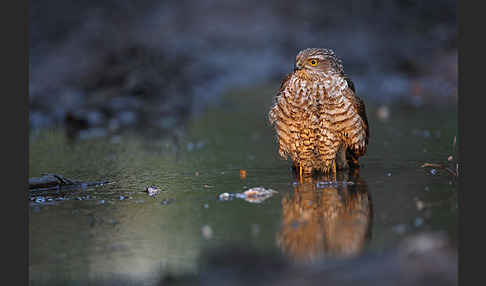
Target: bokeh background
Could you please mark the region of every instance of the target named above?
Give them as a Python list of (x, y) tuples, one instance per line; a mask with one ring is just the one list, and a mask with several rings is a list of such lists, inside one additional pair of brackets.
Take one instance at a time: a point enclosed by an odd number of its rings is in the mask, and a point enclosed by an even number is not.
[[(293, 1), (287, 0), (207, 1), (45, 0), (30, 1), (29, 98), (29, 177), (37, 178), (46, 173), (54, 173), (81, 182), (111, 182), (99, 187), (49, 191), (29, 190), (29, 277), (32, 285), (152, 285), (168, 274), (181, 275), (209, 271), (197, 285), (219, 285), (220, 278), (243, 283), (230, 285), (281, 285), (298, 276), (312, 278), (314, 284), (348, 285), (347, 279), (355, 279), (361, 285), (389, 285), (392, 278), (404, 285), (456, 285), (457, 271), (457, 179), (443, 168), (422, 168), (424, 163), (439, 163), (458, 172), (457, 155), (454, 142), (457, 134), (457, 9), (455, 0), (426, 1), (410, 0)], [(276, 234), (280, 232), (286, 209), (300, 209), (299, 199), (292, 200), (290, 195), (299, 192), (288, 161), (280, 160), (267, 113), (283, 77), (292, 70), (298, 50), (311, 47), (331, 48), (343, 61), (345, 71), (355, 84), (357, 92), (365, 101), (371, 132), (369, 148), (361, 162), (359, 189), (368, 196), (371, 240), (360, 250), (376, 255), (398, 248), (398, 256), (377, 256), (371, 261), (363, 255), (338, 268), (301, 268), (302, 272), (286, 266), (275, 268), (274, 258), (287, 252), (277, 246)], [(236, 193), (259, 185), (280, 192), (258, 206), (242, 200), (218, 201), (220, 193)], [(443, 239), (418, 237), (417, 243), (398, 244), (403, 238), (429, 231), (439, 231), (452, 243), (445, 249)], [(147, 186), (157, 186), (163, 191), (151, 198), (145, 191)], [(204, 255), (212, 250), (223, 255), (206, 262)], [(296, 230), (294, 243), (312, 233)], [(231, 244), (244, 247), (242, 252), (225, 252)], [(423, 256), (408, 255), (410, 249), (428, 250)], [(334, 195), (338, 190), (330, 185), (319, 190)], [(362, 228), (356, 223), (348, 232), (360, 235)], [(315, 221), (325, 221), (327, 216), (315, 211)], [(260, 279), (262, 275), (274, 275), (273, 284)], [(342, 201), (329, 196), (336, 210)]]
[(62, 0), (43, 1), (30, 1), (30, 97), (30, 126), (33, 130), (44, 127), (63, 126), (86, 137), (107, 135), (125, 130), (142, 130), (163, 135), (176, 129), (185, 119), (215, 103), (229, 90), (279, 83), (283, 76), (292, 70), (296, 53), (301, 49), (309, 47), (331, 48), (343, 59), (345, 71), (354, 80), (358, 93), (367, 101), (385, 105), (399, 102), (414, 106), (445, 104), (455, 104), (457, 99), (457, 57), (456, 0), (427, 1), (411, 0), (292, 1), (286, 0), (168, 1), (88, 0), (84, 1)]

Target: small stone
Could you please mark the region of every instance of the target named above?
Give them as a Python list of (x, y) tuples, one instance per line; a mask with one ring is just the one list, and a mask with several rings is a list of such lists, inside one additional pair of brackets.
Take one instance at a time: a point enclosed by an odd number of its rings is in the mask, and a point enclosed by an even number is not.
[(392, 175), (391, 172), (387, 173), (388, 178), (389, 177), (393, 176)]
[(430, 172), (432, 175), (436, 175), (437, 174), (437, 170), (435, 169), (431, 169)]
[(197, 170), (195, 173), (195, 176), (199, 176), (200, 174), (199, 170), (198, 172)]
[(161, 192), (161, 189), (156, 187), (157, 186), (151, 186), (147, 187), (145, 191), (147, 192), (149, 196), (154, 196)]
[(124, 196), (120, 196), (119, 198), (120, 200), (124, 200), (126, 198)]
[(226, 192), (219, 195), (219, 200), (228, 200), (233, 196)]
[(166, 199), (161, 202), (162, 205), (167, 205), (172, 203), (176, 200), (172, 198), (168, 198), (170, 199)]
[(448, 158), (448, 161), (452, 161), (453, 160), (453, 156), (451, 154)]

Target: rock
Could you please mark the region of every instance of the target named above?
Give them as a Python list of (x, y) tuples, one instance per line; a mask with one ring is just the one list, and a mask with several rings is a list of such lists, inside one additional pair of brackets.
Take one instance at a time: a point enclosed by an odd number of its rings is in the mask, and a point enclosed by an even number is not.
[(151, 195), (151, 197), (156, 195), (161, 192), (161, 189), (155, 186), (150, 186), (148, 187), (147, 187), (145, 191), (147, 192), (150, 197)]

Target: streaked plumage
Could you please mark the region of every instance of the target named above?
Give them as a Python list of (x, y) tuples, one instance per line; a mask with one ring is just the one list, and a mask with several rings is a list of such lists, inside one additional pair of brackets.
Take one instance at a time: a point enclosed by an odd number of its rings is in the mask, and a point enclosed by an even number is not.
[(269, 113), (270, 123), (275, 127), (279, 144), (279, 154), (285, 159), (290, 158), (293, 162), (295, 167), (302, 167), (304, 175), (309, 175), (315, 170), (327, 173), (336, 168), (346, 168), (348, 163), (353, 166), (359, 166), (357, 159), (366, 153), (369, 135), (369, 131), (364, 102), (354, 94), (354, 85), (350, 79), (345, 76), (341, 62), (335, 55), (332, 50), (311, 48), (300, 51), (297, 56), (294, 72), (290, 74), (284, 79), (274, 104)]

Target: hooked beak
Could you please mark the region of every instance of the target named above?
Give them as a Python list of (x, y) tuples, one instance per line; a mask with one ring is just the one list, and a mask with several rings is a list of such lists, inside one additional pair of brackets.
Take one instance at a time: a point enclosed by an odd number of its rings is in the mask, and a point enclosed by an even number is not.
[(297, 62), (294, 66), (294, 71), (300, 70), (302, 68)]

